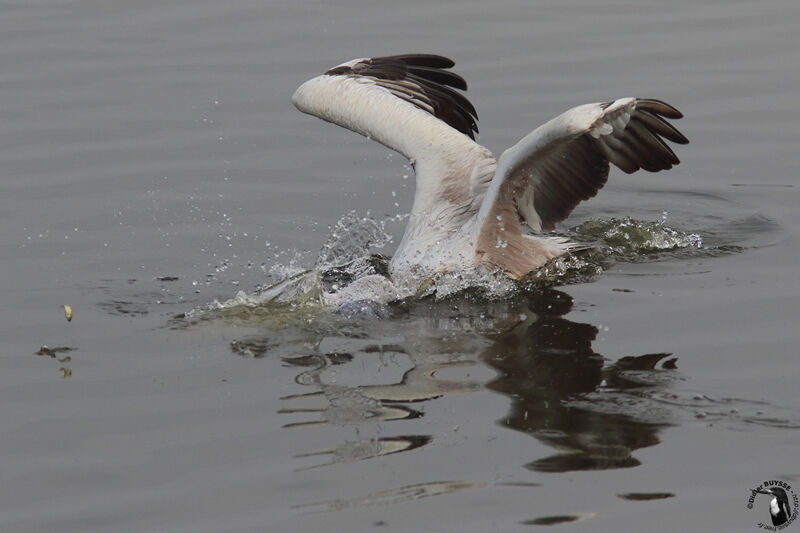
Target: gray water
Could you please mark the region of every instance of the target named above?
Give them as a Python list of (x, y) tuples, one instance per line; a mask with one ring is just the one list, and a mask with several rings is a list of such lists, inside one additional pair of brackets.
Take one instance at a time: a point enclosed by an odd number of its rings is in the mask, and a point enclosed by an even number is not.
[[(800, 8), (795, 0), (751, 2), (324, 2), (179, 1), (169, 2), (7, 2), (0, 5), (0, 330), (4, 340), (0, 357), (0, 528), (4, 531), (459, 531), (524, 531), (554, 523), (569, 531), (750, 531), (769, 519), (767, 495), (747, 509), (750, 489), (771, 478), (800, 483), (798, 363), (800, 219), (797, 165), (800, 71)], [(614, 172), (598, 198), (580, 206), (561, 230), (631, 218), (700, 237), (702, 244), (679, 250), (616, 254), (608, 241), (600, 273), (490, 301), (467, 294), (408, 303), (383, 322), (349, 322), (329, 316), (239, 306), (226, 312), (191, 314), (313, 266), (332, 226), (350, 211), (385, 223), (393, 241), (377, 251), (390, 256), (411, 203), (413, 180), (406, 162), (383, 147), (293, 110), (289, 97), (298, 84), (349, 58), (412, 51), (453, 56), (480, 116), (480, 141), (497, 154), (538, 125), (573, 105), (629, 95), (662, 98), (684, 111), (679, 125), (693, 143), (677, 151), (683, 164), (664, 174)], [(62, 305), (75, 312), (67, 323)]]

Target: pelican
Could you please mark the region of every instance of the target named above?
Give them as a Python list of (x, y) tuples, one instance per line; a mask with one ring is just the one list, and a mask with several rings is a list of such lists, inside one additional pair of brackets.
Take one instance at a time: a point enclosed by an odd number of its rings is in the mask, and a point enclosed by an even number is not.
[(680, 161), (664, 139), (683, 145), (689, 140), (665, 119), (681, 119), (680, 111), (660, 100), (631, 97), (573, 107), (531, 132), (496, 159), (488, 149), (475, 142), (478, 116), (471, 102), (460, 92), (468, 89), (465, 79), (449, 70), (456, 63), (447, 57), (429, 54), (409, 54), (349, 60), (302, 84), (293, 95), (293, 104), (301, 111), (369, 137), (407, 157), (416, 174), (416, 188), (408, 224), (388, 268), (393, 281), (401, 280), (411, 292), (437, 273), (459, 271), (482, 266), (519, 280), (556, 257), (581, 247), (562, 238), (541, 234), (568, 217), (578, 203), (595, 196), (607, 181), (610, 162), (628, 174), (641, 169), (654, 172), (671, 168)]

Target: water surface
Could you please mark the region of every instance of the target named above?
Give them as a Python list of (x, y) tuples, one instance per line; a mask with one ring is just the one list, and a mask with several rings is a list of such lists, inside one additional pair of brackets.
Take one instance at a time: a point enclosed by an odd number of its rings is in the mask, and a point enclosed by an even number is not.
[[(0, 20), (0, 223), (1, 443), (0, 529), (11, 531), (475, 531), (523, 531), (550, 525), (590, 531), (748, 531), (767, 518), (768, 497), (748, 511), (749, 490), (769, 478), (798, 484), (797, 323), (800, 291), (796, 89), (800, 80), (797, 2), (492, 2), (200, 2), (156, 3), (40, 2), (3, 5)], [(313, 267), (334, 225), (349, 213), (379, 222), (392, 239), (374, 252), (392, 255), (414, 192), (410, 167), (385, 148), (295, 111), (289, 100), (296, 85), (348, 58), (412, 51), (453, 56), (480, 116), (480, 141), (497, 154), (549, 118), (574, 105), (629, 95), (662, 98), (684, 111), (679, 125), (693, 143), (678, 150), (683, 164), (664, 174), (612, 172), (608, 185), (558, 230), (601, 244), (600, 271), (492, 299), (462, 291), (404, 303), (384, 321), (352, 322), (326, 313), (215, 305)], [(691, 242), (675, 249), (629, 250), (613, 231), (631, 227), (665, 227)], [(71, 323), (63, 316), (65, 303), (75, 311)]]

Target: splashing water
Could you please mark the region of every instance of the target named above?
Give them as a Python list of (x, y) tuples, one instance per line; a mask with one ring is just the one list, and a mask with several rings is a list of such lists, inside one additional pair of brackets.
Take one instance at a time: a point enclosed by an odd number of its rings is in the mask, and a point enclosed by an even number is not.
[(422, 284), (414, 297), (419, 298), (432, 297), (438, 302), (454, 295), (468, 291), (475, 292), (481, 299), (496, 299), (508, 297), (520, 290), (518, 284), (503, 273), (489, 270), (482, 266), (477, 268), (465, 270), (460, 272), (445, 272), (439, 273), (434, 277)]
[[(548, 286), (588, 282), (600, 276), (614, 260), (633, 262), (648, 260), (682, 251), (704, 249), (700, 234), (683, 232), (666, 226), (666, 216), (659, 221), (637, 221), (629, 218), (587, 221), (571, 229), (567, 237), (575, 241), (600, 244), (596, 247), (587, 246), (574, 253), (555, 258), (523, 279), (521, 284), (501, 274), (481, 267), (460, 272), (440, 273), (422, 283), (414, 298), (432, 298), (439, 301), (460, 293), (470, 292), (483, 299), (491, 300), (508, 297), (518, 292)], [(282, 274), (282, 280), (270, 286), (257, 288), (252, 294), (241, 291), (225, 302), (215, 302), (206, 309), (217, 310), (261, 307), (265, 313), (318, 309), (326, 305), (326, 297), (336, 293), (369, 276), (381, 279), (389, 286), (388, 258), (371, 252), (385, 246), (393, 240), (386, 228), (387, 223), (400, 221), (405, 215), (378, 220), (351, 211), (340, 218), (330, 229), (330, 234), (310, 270), (301, 270), (296, 264), (272, 266), (271, 273)]]
[(320, 252), (315, 264), (315, 269), (323, 271), (335, 268), (342, 268), (352, 264), (369, 258), (370, 248), (380, 248), (391, 242), (392, 238), (385, 228), (386, 221), (377, 221), (369, 217), (358, 216), (355, 211), (351, 211), (340, 218), (332, 228), (329, 237)]
[(241, 290), (232, 298), (223, 302), (216, 301), (206, 307), (205, 311), (229, 310), (244, 307), (252, 308), (259, 307), (289, 311), (312, 307), (322, 307), (325, 303), (325, 294), (335, 292), (356, 280), (374, 274), (388, 276), (388, 262), (381, 256), (371, 254), (371, 249), (380, 248), (391, 242), (392, 237), (385, 228), (386, 224), (404, 217), (391, 217), (380, 222), (367, 216), (359, 216), (354, 210), (340, 218), (331, 229), (330, 235), (318, 255), (313, 268), (306, 270), (300, 269), (293, 261), (288, 265), (275, 265), (269, 271), (274, 274), (285, 274), (282, 280), (270, 286), (257, 288), (252, 294)]
[(522, 281), (524, 289), (538, 289), (558, 285), (563, 285), (589, 282), (601, 276), (610, 264), (599, 248), (588, 248), (578, 252), (557, 257), (549, 261), (544, 265), (527, 275)]
[(649, 255), (690, 248), (699, 249), (703, 247), (702, 237), (696, 233), (687, 233), (668, 227), (665, 216), (659, 221), (638, 221), (627, 218), (623, 219), (591, 220), (583, 223), (571, 230), (582, 240), (590, 239), (602, 242), (615, 257), (630, 261), (643, 260)]

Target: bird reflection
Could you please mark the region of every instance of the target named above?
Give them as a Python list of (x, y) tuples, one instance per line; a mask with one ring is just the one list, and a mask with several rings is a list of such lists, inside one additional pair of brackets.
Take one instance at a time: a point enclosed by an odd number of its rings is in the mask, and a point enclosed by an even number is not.
[[(442, 302), (420, 301), (407, 304), (400, 325), (397, 319), (346, 328), (317, 328), (310, 352), (282, 358), (300, 371), (295, 380), (316, 390), (286, 397), (281, 412), (301, 419), (287, 422), (287, 428), (327, 425), (365, 428), (368, 424), (423, 417), (426, 403), (436, 398), (488, 388), (509, 397), (510, 409), (498, 422), (501, 426), (527, 434), (557, 451), (552, 455), (533, 459), (526, 466), (533, 471), (556, 472), (634, 467), (641, 463), (632, 454), (637, 449), (658, 444), (658, 433), (668, 423), (648, 410), (645, 392), (664, 387), (663, 381), (646, 379), (674, 368), (676, 362), (666, 353), (607, 358), (592, 349), (599, 328), (564, 318), (574, 305), (571, 296), (556, 289), (539, 289), (511, 302), (488, 302), (465, 293)], [(437, 439), (435, 435), (425, 434), (385, 436), (392, 424), (381, 424), (381, 436), (366, 437), (302, 454), (297, 457), (325, 456), (331, 461), (317, 466), (356, 461), (418, 449)], [(233, 351), (269, 355), (269, 342), (251, 337), (232, 342)], [(469, 377), (489, 366), (497, 374), (487, 381)], [(334, 338), (337, 350), (323, 349)], [(398, 329), (406, 334), (398, 340)]]
[[(498, 335), (492, 345), (481, 354), (481, 359), (499, 372), (499, 376), (487, 384), (487, 388), (503, 393), (512, 399), (510, 411), (499, 423), (504, 426), (530, 435), (558, 450), (558, 454), (536, 460), (526, 465), (534, 471), (555, 472), (633, 467), (641, 463), (631, 455), (633, 450), (659, 443), (657, 433), (665, 424), (637, 420), (618, 404), (631, 403), (635, 396), (621, 396), (620, 392), (643, 388), (643, 383), (626, 376), (629, 371), (651, 371), (670, 354), (662, 353), (623, 358), (608, 367), (606, 359), (591, 348), (599, 330), (594, 325), (572, 322), (562, 316), (572, 309), (572, 298), (558, 290), (548, 290), (527, 302), (533, 317), (510, 332)], [(609, 391), (606, 397), (595, 397), (593, 402), (575, 403), (571, 401), (602, 389)], [(667, 369), (675, 364), (672, 358), (665, 363)]]

